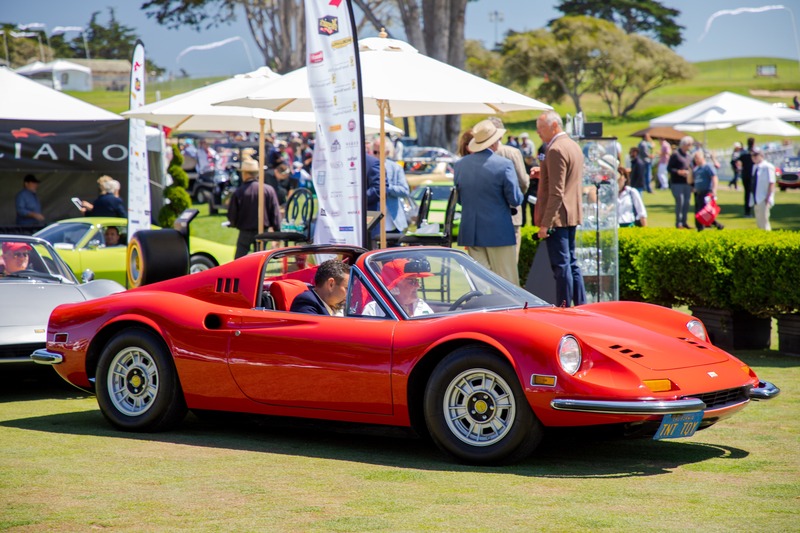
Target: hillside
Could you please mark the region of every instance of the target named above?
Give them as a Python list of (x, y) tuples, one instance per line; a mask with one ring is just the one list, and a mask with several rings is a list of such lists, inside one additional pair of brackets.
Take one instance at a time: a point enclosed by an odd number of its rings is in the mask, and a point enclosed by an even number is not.
[[(610, 119), (604, 103), (596, 96), (587, 96), (582, 100), (588, 121), (602, 121), (604, 125), (604, 135), (620, 137), (623, 146), (634, 145), (634, 140), (630, 134), (647, 126), (649, 120), (723, 91), (729, 91), (773, 102), (791, 103), (791, 94), (800, 92), (800, 67), (795, 60), (768, 58), (736, 58), (695, 63), (696, 74), (692, 79), (659, 89), (645, 97), (628, 120)], [(147, 99), (151, 103), (225, 78), (205, 78), (201, 79), (184, 79), (158, 83), (150, 83), (147, 87)], [(128, 108), (127, 93), (95, 91), (87, 93), (69, 93), (74, 96), (116, 113), (120, 113)], [(532, 134), (535, 130), (535, 115), (530, 112), (507, 113), (503, 118), (512, 135), (527, 131)], [(708, 141), (711, 148), (727, 148), (736, 140), (742, 141), (747, 135), (738, 132), (733, 128), (708, 132)], [(778, 77), (756, 77), (756, 65), (776, 65)], [(562, 114), (575, 111), (571, 103), (566, 100), (553, 105)], [(469, 127), (485, 116), (463, 116), (463, 127)], [(764, 142), (783, 139), (762, 137), (757, 140)]]

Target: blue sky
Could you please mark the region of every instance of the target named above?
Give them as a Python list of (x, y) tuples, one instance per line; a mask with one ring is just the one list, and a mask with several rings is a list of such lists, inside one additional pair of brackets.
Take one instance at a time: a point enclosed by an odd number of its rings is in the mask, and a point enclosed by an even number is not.
[[(229, 26), (198, 32), (186, 29), (168, 30), (147, 17), (139, 8), (143, 0), (0, 0), (0, 21), (21, 24), (39, 22), (47, 24), (48, 30), (56, 26), (81, 26), (86, 24), (94, 11), (103, 11), (100, 21), (107, 21), (106, 7), (115, 7), (118, 20), (135, 29), (145, 44), (148, 56), (172, 72), (184, 67), (193, 76), (216, 75), (230, 75), (251, 70), (245, 44), (256, 67), (260, 65), (261, 56), (251, 38), (245, 22), (241, 21)], [(780, 57), (798, 60), (796, 32), (800, 31), (791, 24), (800, 17), (800, 0), (769, 2), (762, 0), (662, 0), (665, 5), (682, 11), (678, 22), (684, 27), (685, 43), (675, 50), (690, 61), (697, 61), (735, 57)], [(489, 45), (509, 30), (523, 31), (542, 27), (561, 13), (554, 9), (555, 0), (478, 0), (467, 5), (466, 38), (478, 39)], [(730, 10), (742, 7), (759, 7), (769, 5), (782, 5), (790, 9), (722, 16), (715, 19), (708, 34), (700, 41), (709, 16), (720, 10)], [(213, 50), (190, 52), (177, 61), (178, 54), (187, 47), (211, 43), (238, 36), (243, 39)], [(496, 22), (490, 22), (490, 12), (501, 13)]]

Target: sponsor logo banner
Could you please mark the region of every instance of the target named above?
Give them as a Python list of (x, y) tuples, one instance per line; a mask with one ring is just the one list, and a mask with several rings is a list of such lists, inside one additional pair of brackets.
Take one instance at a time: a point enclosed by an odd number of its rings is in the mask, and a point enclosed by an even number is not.
[(315, 229), (314, 242), (322, 244), (345, 243), (363, 245), (362, 180), (351, 176), (361, 176), (362, 139), (358, 77), (355, 58), (356, 50), (355, 32), (352, 28), (349, 3), (338, 0), (305, 0), (307, 32), (306, 54), (309, 59), (308, 82), (317, 122), (315, 149), (312, 174), (320, 205), (319, 217)]

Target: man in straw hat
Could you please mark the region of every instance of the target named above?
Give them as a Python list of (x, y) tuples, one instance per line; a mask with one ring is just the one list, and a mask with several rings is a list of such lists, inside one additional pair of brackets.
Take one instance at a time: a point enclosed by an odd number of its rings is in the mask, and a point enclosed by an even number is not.
[(519, 284), (516, 256), (516, 244), (514, 228), (512, 221), (512, 210), (520, 206), (523, 196), (512, 161), (496, 154), (506, 130), (498, 127), (490, 120), (483, 120), (473, 127), (473, 137), (468, 146), (471, 153), (455, 163), (454, 180), (462, 210), (458, 239), (458, 244), (466, 247), (471, 257), (494, 272), (515, 284)]
[[(242, 162), (241, 167), (243, 182), (232, 195), (227, 215), (231, 227), (239, 229), (239, 235), (237, 239), (235, 258), (239, 258), (249, 253), (255, 242), (255, 238), (258, 233), (258, 192), (259, 188), (258, 177), (258, 162), (252, 159), (247, 159)], [(280, 207), (277, 194), (274, 188), (268, 184), (264, 184), (264, 229), (270, 228), (274, 231), (280, 230)]]
[(579, 305), (586, 302), (584, 281), (576, 258), (575, 247), (576, 227), (582, 223), (582, 180), (584, 157), (580, 147), (563, 130), (562, 119), (554, 110), (543, 112), (537, 119), (537, 131), (545, 148), (540, 165), (538, 194), (534, 222), (539, 228), (538, 237), (545, 240), (556, 286), (556, 305), (562, 306)]

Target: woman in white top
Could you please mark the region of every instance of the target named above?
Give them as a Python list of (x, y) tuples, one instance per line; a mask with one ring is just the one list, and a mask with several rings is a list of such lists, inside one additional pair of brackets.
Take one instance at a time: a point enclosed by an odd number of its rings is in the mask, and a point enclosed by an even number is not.
[(643, 201), (641, 195), (638, 190), (628, 185), (628, 182), (626, 169), (621, 169), (617, 176), (618, 186), (618, 197), (617, 202), (618, 210), (617, 214), (618, 218), (618, 223), (620, 227), (628, 227), (636, 225), (641, 226), (646, 226), (647, 222), (647, 212)]

